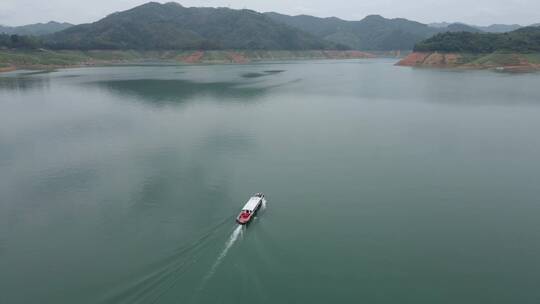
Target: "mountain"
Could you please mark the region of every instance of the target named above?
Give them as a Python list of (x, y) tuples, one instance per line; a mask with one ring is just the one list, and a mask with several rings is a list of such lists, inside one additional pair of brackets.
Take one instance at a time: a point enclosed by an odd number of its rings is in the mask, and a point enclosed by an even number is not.
[(339, 47), (333, 43), (325, 41), (310, 34), (277, 22), (262, 14), (249, 10), (236, 10), (225, 8), (187, 8), (173, 2), (164, 4), (151, 2), (126, 11), (114, 13), (94, 23), (74, 26), (65, 30), (45, 37), (45, 43), (51, 48), (74, 49), (255, 49), (278, 50), (333, 49)]
[(510, 52), (517, 53), (527, 53), (540, 52), (540, 27), (526, 27), (507, 33), (469, 33), (465, 32), (451, 33), (442, 33), (428, 39), (417, 44), (414, 49), (415, 52), (437, 52), (476, 53)]
[(438, 33), (447, 31), (456, 32), (462, 31), (475, 32), (481, 31), (464, 24), (439, 24), (438, 28), (426, 25), (421, 23), (400, 18), (394, 19), (387, 19), (378, 15), (371, 15), (359, 21), (348, 21), (333, 17), (329, 18), (320, 18), (306, 15), (292, 16), (285, 15), (273, 12), (264, 13), (274, 20), (309, 33), (322, 39), (347, 46), (354, 49), (365, 50), (379, 50), (383, 51), (392, 50), (409, 50), (413, 48), (416, 43), (421, 41)]
[[(517, 24), (508, 25), (502, 24), (495, 24), (487, 26), (482, 26), (472, 25), (461, 23), (455, 23), (441, 22), (439, 23), (430, 23), (429, 26), (435, 28), (440, 28), (438, 29), (445, 28), (456, 27), (456, 25), (463, 26), (467, 27), (465, 31), (478, 32), (499, 33), (510, 32), (523, 27)], [(476, 30), (470, 30), (474, 28)]]
[(424, 24), (404, 19), (386, 19), (377, 15), (368, 16), (360, 21), (346, 21), (335, 17), (329, 18), (321, 18), (303, 15), (297, 16), (290, 16), (272, 12), (265, 14), (274, 20), (309, 33), (326, 40), (345, 45), (354, 49), (365, 50), (400, 50), (412, 49), (415, 43), (433, 35), (437, 31)]
[(486, 26), (473, 26), (485, 32), (494, 33), (502, 33), (514, 31), (518, 29), (522, 28), (522, 26), (517, 24), (508, 25), (502, 24), (492, 24), (494, 25)]
[(461, 23), (453, 23), (444, 28), (441, 28), (441, 31), (446, 32), (466, 32), (477, 33), (484, 32), (481, 29), (471, 26)]
[(347, 21), (335, 17), (323, 18), (304, 15), (292, 16), (275, 13), (260, 13), (250, 10), (236, 10), (225, 8), (187, 8), (173, 2), (163, 4), (150, 2), (129, 10), (112, 14), (96, 22), (74, 26), (70, 24), (54, 22), (17, 27), (0, 27), (0, 33), (17, 34), (24, 36), (42, 36), (38, 39), (27, 37), (14, 41), (2, 36), (3, 47), (33, 48), (37, 46), (55, 49), (134, 49), (142, 50), (189, 49), (241, 49), (270, 50), (349, 49), (373, 51), (411, 50), (417, 43), (441, 33), (450, 32), (462, 32), (479, 33), (483, 31), (492, 32), (502, 32), (520, 25), (492, 25), (488, 27), (480, 27), (457, 23), (435, 23), (428, 25), (402, 18), (388, 19), (378, 15), (371, 15), (359, 21)]
[(456, 22), (456, 23), (441, 22), (439, 23), (431, 23), (427, 26), (438, 29), (439, 32), (457, 32), (461, 31), (470, 32), (482, 32), (483, 30), (478, 27)]
[(72, 24), (66, 23), (62, 23), (51, 21), (47, 23), (39, 23), (21, 26), (13, 27), (4, 26), (0, 26), (0, 33), (10, 34), (11, 35), (15, 34), (19, 35), (36, 36), (40, 36), (50, 34), (61, 31), (73, 26)]
[(428, 26), (436, 28), (445, 28), (454, 23), (442, 22), (438, 22), (436, 23), (429, 23)]

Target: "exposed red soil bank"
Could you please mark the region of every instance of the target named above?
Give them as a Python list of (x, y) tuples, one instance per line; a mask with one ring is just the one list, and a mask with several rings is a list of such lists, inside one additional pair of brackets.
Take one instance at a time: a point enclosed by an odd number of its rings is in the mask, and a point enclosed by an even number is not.
[(230, 59), (232, 63), (236, 63), (241, 64), (250, 62), (250, 61), (247, 57), (242, 54), (233, 52), (228, 52), (227, 55)]
[(436, 52), (430, 53), (423, 53), (417, 52), (409, 55), (396, 64), (400, 66), (423, 67), (450, 68), (479, 69), (493, 69), (501, 71), (518, 72), (527, 72), (540, 70), (540, 65), (537, 59), (534, 61), (529, 60), (526, 54), (501, 53), (483, 54), (470, 54), (440, 53)]
[(458, 65), (461, 58), (461, 56), (457, 54), (447, 53), (449, 54), (437, 53), (422, 53), (416, 52), (412, 53), (397, 63), (397, 65), (402, 66), (415, 66), (438, 67), (454, 67)]
[(5, 72), (9, 72), (17, 70), (15, 69), (17, 68), (13, 66), (9, 66), (7, 67), (0, 67), (0, 73)]
[(332, 50), (328, 51), (324, 50), (316, 51), (230, 51), (195, 51), (186, 55), (180, 56), (176, 58), (180, 62), (189, 64), (204, 63), (226, 63), (241, 64), (248, 63), (252, 61), (269, 60), (283, 60), (306, 59), (355, 59), (376, 58), (377, 56), (370, 53), (359, 51), (337, 51)]
[(203, 52), (205, 51), (197, 51), (187, 56), (180, 58), (180, 62), (181, 61), (185, 63), (200, 63), (205, 53)]

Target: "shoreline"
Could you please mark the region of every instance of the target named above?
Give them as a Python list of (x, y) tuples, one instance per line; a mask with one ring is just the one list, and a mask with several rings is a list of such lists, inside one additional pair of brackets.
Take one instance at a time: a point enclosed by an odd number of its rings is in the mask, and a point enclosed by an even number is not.
[(395, 66), (426, 68), (451, 69), (474, 70), (491, 70), (503, 72), (510, 72), (521, 73), (536, 72), (540, 71), (540, 54), (498, 53), (477, 54), (459, 53), (423, 52), (414, 52), (397, 62)]
[(0, 67), (0, 73), (4, 73), (11, 72), (17, 70), (17, 67), (13, 66), (9, 66), (5, 67)]
[(42, 70), (64, 68), (93, 67), (119, 65), (130, 65), (143, 64), (151, 62), (175, 65), (214, 64), (245, 64), (268, 61), (303, 60), (333, 60), (378, 58), (379, 56), (368, 52), (356, 51), (312, 50), (300, 51), (285, 51), (281, 50), (269, 51), (247, 50), (201, 51), (141, 51), (127, 50), (123, 51), (113, 50), (97, 50), (85, 51), (63, 50), (57, 51), (39, 50), (29, 51), (5, 50), (0, 52), (0, 63), (7, 67), (0, 68), (0, 73), (23, 69), (36, 70)]

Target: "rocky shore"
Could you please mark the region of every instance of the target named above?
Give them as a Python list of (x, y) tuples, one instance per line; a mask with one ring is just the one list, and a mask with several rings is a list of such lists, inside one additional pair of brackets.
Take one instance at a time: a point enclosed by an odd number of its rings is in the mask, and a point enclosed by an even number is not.
[(25, 51), (5, 50), (0, 52), (0, 72), (6, 72), (18, 69), (49, 69), (70, 67), (136, 64), (152, 62), (158, 62), (168, 64), (244, 64), (252, 62), (288, 60), (313, 60), (336, 59), (355, 59), (376, 58), (377, 56), (368, 52), (354, 51), (310, 50), (302, 51), (272, 51), (252, 50), (210, 51), (135, 51), (131, 50), (121, 51), (108, 51), (104, 50), (86, 51)]
[(500, 71), (523, 72), (540, 71), (540, 54), (497, 53), (487, 54), (444, 53), (434, 52), (414, 52), (404, 58), (397, 63), (398, 66), (420, 67), (443, 68), (483, 69), (492, 69)]

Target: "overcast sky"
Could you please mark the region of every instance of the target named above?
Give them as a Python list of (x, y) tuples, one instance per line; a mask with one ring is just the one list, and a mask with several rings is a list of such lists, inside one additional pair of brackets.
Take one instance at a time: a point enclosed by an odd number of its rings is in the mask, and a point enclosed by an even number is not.
[[(485, 25), (496, 23), (516, 23), (524, 25), (540, 22), (540, 0), (411, 0), (407, 1), (385, 0), (187, 0), (178, 2), (185, 6), (205, 6), (239, 8), (247, 8), (262, 12), (273, 11), (288, 14), (306, 14), (323, 17), (334, 16), (349, 20), (359, 20), (369, 14), (378, 14), (388, 18), (401, 17), (425, 23), (446, 21)], [(125, 10), (149, 1), (141, 0), (0, 0), (0, 24), (7, 25), (20, 25), (39, 22), (46, 22), (52, 20), (77, 24), (95, 21), (113, 12)]]

